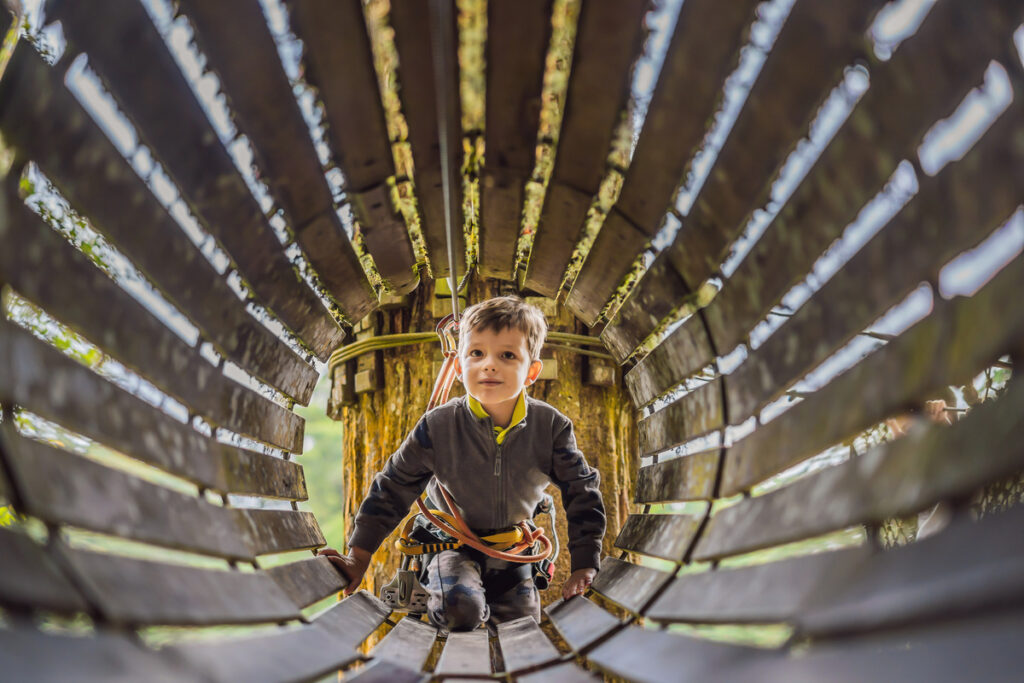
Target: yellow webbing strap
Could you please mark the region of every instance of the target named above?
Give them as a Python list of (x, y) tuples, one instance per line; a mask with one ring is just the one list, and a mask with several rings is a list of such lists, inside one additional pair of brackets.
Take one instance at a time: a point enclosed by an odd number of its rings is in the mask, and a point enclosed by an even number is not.
[[(407, 516), (402, 525), (401, 535), (395, 546), (401, 553), (409, 555), (420, 555), (426, 553), (434, 553), (457, 548), (463, 545), (462, 541), (442, 542), (425, 544), (412, 540), (410, 536), (414, 521), (418, 513), (412, 512)], [(507, 549), (523, 541), (524, 537), (522, 528), (516, 527), (510, 530), (482, 537), (481, 540), (498, 549)], [(454, 517), (449, 513), (432, 508), (431, 514), (454, 526)]]

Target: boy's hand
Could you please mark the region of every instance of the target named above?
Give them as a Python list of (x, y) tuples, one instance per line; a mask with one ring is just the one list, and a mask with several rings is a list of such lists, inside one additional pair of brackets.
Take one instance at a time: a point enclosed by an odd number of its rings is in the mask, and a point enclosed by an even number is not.
[(588, 589), (597, 573), (595, 569), (591, 568), (585, 568), (574, 571), (566, 581), (563, 586), (562, 592), (563, 598), (567, 600), (576, 595), (582, 595)]
[(363, 548), (351, 547), (348, 555), (341, 555), (337, 550), (328, 547), (320, 550), (318, 555), (326, 556), (338, 571), (348, 580), (348, 584), (344, 590), (345, 595), (351, 595), (358, 587), (370, 563), (371, 553)]

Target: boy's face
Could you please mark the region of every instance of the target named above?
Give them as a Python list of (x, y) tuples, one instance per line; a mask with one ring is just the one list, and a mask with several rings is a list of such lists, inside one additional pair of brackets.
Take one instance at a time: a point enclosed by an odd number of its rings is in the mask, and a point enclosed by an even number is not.
[(511, 402), (513, 406), (522, 388), (533, 383), (539, 374), (542, 366), (541, 360), (531, 361), (526, 335), (517, 328), (505, 328), (501, 330), (488, 329), (484, 330), (476, 329), (468, 331), (464, 337), (457, 361), (456, 370), (460, 375), (468, 393), (478, 400), (485, 409), (492, 413)]

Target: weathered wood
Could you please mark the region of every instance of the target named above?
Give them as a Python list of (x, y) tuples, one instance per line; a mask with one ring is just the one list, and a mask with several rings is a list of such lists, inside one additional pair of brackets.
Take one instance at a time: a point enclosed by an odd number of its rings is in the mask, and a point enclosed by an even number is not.
[[(722, 354), (732, 349), (791, 287), (802, 280), (820, 254), (843, 230), (884, 183), (903, 158), (913, 158), (923, 135), (937, 119), (950, 114), (972, 86), (980, 84), (987, 63), (999, 54), (1002, 43), (1010, 41), (1011, 26), (1017, 26), (1022, 18), (1019, 10), (1001, 9), (993, 2), (980, 12), (957, 3), (937, 5), (925, 18), (919, 30), (902, 44), (889, 62), (872, 69), (870, 86), (841, 131), (836, 135), (804, 181), (707, 310), (707, 322)], [(1012, 24), (1005, 15), (1014, 13)], [(970, 42), (960, 39), (971, 34)]]
[(298, 606), (304, 608), (340, 591), (347, 586), (347, 581), (326, 557), (321, 556), (277, 566), (264, 570), (293, 601)]
[[(221, 142), (163, 40), (141, 5), (133, 0), (103, 0), (86, 8), (79, 3), (57, 3), (53, 18), (61, 21), (72, 48), (88, 53), (90, 66), (102, 77), (124, 111), (179, 188), (183, 198), (206, 230), (218, 239), (256, 295), (324, 361), (344, 337), (344, 333), (286, 256), (276, 235)], [(124, 59), (126, 51), (132, 54), (132, 59)]]
[(666, 407), (639, 421), (638, 430), (641, 455), (649, 455), (666, 449), (724, 426), (725, 420), (723, 406), (722, 379), (717, 379), (702, 385)]
[(516, 680), (520, 683), (590, 683), (601, 680), (596, 674), (587, 671), (572, 663), (566, 663), (543, 669), (535, 673), (524, 676), (519, 676)]
[(897, 441), (881, 445), (858, 457), (795, 482), (788, 487), (744, 501), (713, 516), (695, 552), (696, 559), (711, 559), (815, 536), (860, 523), (877, 523), (917, 512), (941, 500), (966, 496), (990, 482), (1024, 470), (1024, 427), (1019, 418), (1024, 408), (1024, 383), (1014, 381), (999, 400), (983, 404), (953, 426), (916, 427)]
[[(733, 495), (857, 433), (906, 406), (919, 405), (945, 387), (965, 383), (984, 366), (1018, 347), (1024, 335), (1024, 311), (1016, 303), (1024, 278), (1024, 259), (1018, 257), (970, 299), (937, 300), (932, 314), (817, 392), (812, 400), (806, 400), (726, 451), (722, 495)], [(834, 406), (859, 405), (859, 410), (836, 410)]]
[[(448, 262), (444, 199), (443, 195), (441, 151), (439, 141), (433, 48), (430, 16), (426, 0), (392, 3), (389, 18), (395, 32), (394, 41), (399, 59), (398, 72), (403, 110), (409, 130), (409, 137), (415, 170), (416, 196), (420, 206), (421, 222), (432, 272), (435, 278), (447, 277), (452, 267)], [(462, 133), (460, 103), (458, 95), (458, 71), (457, 40), (443, 46), (453, 70), (448, 75), (444, 92), (450, 87), (454, 91), (446, 95), (447, 119), (444, 123), (450, 143), (448, 163), (458, 170), (462, 164)], [(453, 193), (453, 250), (457, 258), (454, 265), (456, 276), (461, 278), (465, 271), (465, 247), (462, 185), (458, 182), (450, 189)], [(452, 36), (457, 35), (457, 26), (453, 19)]]
[(546, 613), (562, 637), (574, 652), (578, 652), (619, 627), (621, 623), (617, 618), (592, 602), (581, 596), (577, 596), (567, 601), (558, 601), (547, 608)]
[(673, 574), (633, 564), (619, 559), (609, 557), (602, 560), (602, 568), (595, 579), (592, 588), (606, 598), (632, 612), (639, 613), (654, 594), (672, 578)]
[(686, 320), (669, 335), (653, 351), (638, 362), (625, 376), (625, 383), (636, 405), (645, 405), (683, 380), (697, 372), (715, 360), (716, 354), (706, 327), (700, 315), (693, 315)]
[(41, 546), (23, 534), (0, 528), (0, 604), (20, 610), (39, 609), (60, 613), (84, 612), (87, 608), (85, 601)]
[(258, 509), (235, 509), (238, 527), (251, 532), (253, 540), (252, 548), (256, 555), (309, 549), (323, 546), (326, 542), (315, 518), (312, 513), (299, 511)]
[(798, 620), (800, 631), (815, 639), (868, 631), (910, 623), (929, 623), (935, 620), (981, 613), (1019, 602), (1024, 596), (1024, 539), (1021, 534), (1024, 512), (1018, 508), (1011, 512), (988, 516), (980, 521), (959, 520), (940, 533), (871, 558), (841, 581), (834, 577), (826, 583)]
[(321, 613), (314, 619), (313, 624), (328, 631), (334, 640), (335, 646), (351, 649), (357, 648), (387, 617), (390, 611), (380, 600), (365, 591), (359, 591)]
[[(697, 197), (674, 243), (657, 257), (659, 268), (652, 267), (620, 308), (609, 328), (627, 328), (606, 334), (617, 339), (617, 345), (626, 356), (650, 334), (663, 316), (661, 306), (653, 316), (649, 306), (652, 300), (675, 303), (718, 270), (730, 243), (738, 236), (750, 214), (767, 199), (772, 177), (788, 152), (805, 133), (816, 108), (841, 77), (841, 71), (863, 52), (868, 22), (882, 2), (850, 3), (837, 7), (811, 2), (797, 3), (785, 21), (735, 123), (715, 161), (715, 167)], [(667, 277), (662, 283), (651, 278)]]
[(343, 679), (347, 683), (424, 683), (429, 680), (430, 676), (418, 671), (411, 670), (389, 661), (374, 661), (354, 674)]
[(589, 654), (587, 659), (607, 671), (633, 681), (659, 683), (670, 680), (681, 682), (711, 680), (722, 676), (727, 667), (737, 666), (741, 663), (771, 658), (774, 653), (762, 649), (717, 643), (639, 627), (627, 627)]
[(493, 0), (488, 3), (486, 60), (487, 70), (485, 148), (486, 158), (481, 177), (480, 271), (483, 276), (513, 280), (513, 269), (523, 207), (524, 187), (533, 170), (540, 114), (544, 71), (551, 30), (551, 0), (537, 0), (525, 4), (516, 0)]
[(920, 191), (900, 213), (788, 320), (784, 326), (748, 357), (729, 379), (727, 392), (730, 420), (738, 425), (877, 318), (923, 281), (937, 282), (941, 268), (956, 255), (976, 245), (1018, 208), (1024, 183), (1024, 149), (1005, 143), (1024, 134), (1024, 109), (1018, 99), (962, 161), (950, 163), (937, 177), (922, 179)]
[(512, 621), (499, 624), (496, 630), (506, 672), (512, 672), (558, 659), (560, 655), (558, 651), (543, 632), (532, 616), (526, 616)]
[(418, 620), (414, 617), (408, 617), (403, 619), (371, 650), (370, 655), (375, 658), (395, 663), (407, 668), (418, 671), (422, 668), (430, 652), (437, 634), (436, 627)]
[[(688, 164), (704, 136), (724, 80), (737, 58), (741, 35), (753, 20), (756, 3), (752, 0), (723, 4), (710, 0), (700, 0), (683, 4), (630, 166), (614, 210), (622, 215), (617, 224), (605, 222), (569, 295), (567, 306), (582, 320), (592, 326), (607, 301), (622, 281), (644, 243), (654, 236)], [(701, 69), (691, 68), (699, 62)]]
[(314, 626), (302, 626), (278, 630), (271, 634), (206, 642), (196, 642), (171, 646), (165, 649), (170, 655), (180, 659), (216, 681), (240, 680), (271, 683), (296, 682), (314, 680), (346, 666), (359, 658), (359, 653), (353, 649), (339, 646), (328, 632)]
[(9, 183), (5, 189), (9, 190), (7, 220), (0, 223), (0, 236), (6, 247), (0, 255), (0, 280), (5, 280), (21, 294), (94, 343), (101, 349), (151, 381), (158, 387), (216, 424), (291, 451), (302, 451), (303, 418), (227, 378), (218, 368), (208, 362), (62, 237), (48, 226), (13, 195), (13, 188)]
[(778, 623), (791, 621), (823, 585), (842, 585), (870, 552), (866, 546), (735, 569), (721, 569), (677, 577), (644, 615), (649, 619), (668, 622), (738, 623)]
[(646, 467), (640, 468), (637, 477), (634, 502), (648, 504), (674, 501), (709, 500), (714, 496), (714, 488), (720, 460), (720, 450), (716, 449), (675, 458)]
[(479, 629), (474, 631), (464, 632), (453, 632), (449, 635), (434, 672), (436, 674), (476, 674), (487, 675), (491, 672), (489, 642), (486, 630)]
[(542, 209), (525, 279), (526, 287), (553, 298), (557, 293), (574, 248), (579, 239), (592, 198), (597, 195), (606, 169), (613, 133), (628, 99), (631, 67), (641, 51), (644, 34), (644, 17), (650, 6), (648, 0), (630, 0), (622, 2), (584, 3), (580, 11), (556, 159)]
[(235, 116), (235, 123), (250, 140), (263, 175), (277, 203), (318, 276), (351, 322), (359, 321), (377, 306), (376, 298), (335, 210), (332, 196), (307, 128), (259, 4), (251, 2), (200, 2), (190, 0), (179, 4), (196, 29), (197, 42), (207, 58), (209, 67), (217, 73)]
[(17, 405), (119, 451), (200, 485), (220, 492), (262, 493), (261, 483), (269, 480), (268, 489), (278, 496), (305, 498), (305, 483), (299, 465), (269, 456), (249, 452), (220, 443), (204, 436), (109, 382), (11, 323), (0, 321), (0, 347), (6, 352), (0, 355), (0, 400)]
[(58, 635), (20, 626), (0, 629), (0, 659), (4, 664), (4, 677), (14, 681), (80, 681), (84, 683), (136, 683), (141, 680), (157, 683), (181, 683), (187, 681), (208, 681), (203, 676), (142, 647), (126, 636), (99, 633), (88, 636)]
[(323, 100), (327, 126), (327, 137), (333, 158), (344, 173), (353, 210), (360, 224), (367, 247), (381, 275), (392, 290), (405, 293), (416, 287), (415, 258), (406, 226), (391, 205), (388, 181), (396, 172), (369, 38), (361, 4), (358, 0), (297, 0), (289, 4), (293, 29), (304, 44), (305, 77)]
[(241, 533), (231, 510), (213, 505), (200, 498), (176, 492), (50, 446), (18, 436), (13, 430), (0, 430), (0, 444), (19, 495), (20, 511), (54, 525), (64, 524), (171, 548), (238, 560), (252, 560), (254, 537), (248, 533)]
[(630, 515), (615, 542), (615, 547), (677, 562), (682, 562), (694, 539), (702, 521), (701, 517), (692, 515), (646, 514)]
[(135, 625), (213, 625), (287, 621), (301, 616), (296, 606), (270, 578), (259, 573), (205, 569), (133, 559), (106, 554), (60, 547), (59, 552), (92, 603), (105, 619), (113, 623)]
[(147, 187), (61, 81), (59, 74), (49, 67), (28, 44), (17, 45), (0, 85), (0, 124), (6, 144), (12, 145), (21, 158), (33, 160), (75, 208), (89, 218), (92, 226), (134, 262), (159, 291), (207, 336), (208, 340), (229, 360), (304, 404), (309, 402), (318, 373), (244, 310), (245, 305), (155, 199)]

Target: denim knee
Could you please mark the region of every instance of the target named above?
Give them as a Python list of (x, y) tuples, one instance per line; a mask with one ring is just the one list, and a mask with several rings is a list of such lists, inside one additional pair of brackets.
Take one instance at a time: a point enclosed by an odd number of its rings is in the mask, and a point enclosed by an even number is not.
[(448, 630), (455, 631), (473, 630), (477, 628), (489, 618), (489, 611), (483, 592), (473, 590), (461, 585), (457, 584), (446, 592), (444, 598), (444, 615)]

